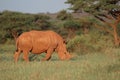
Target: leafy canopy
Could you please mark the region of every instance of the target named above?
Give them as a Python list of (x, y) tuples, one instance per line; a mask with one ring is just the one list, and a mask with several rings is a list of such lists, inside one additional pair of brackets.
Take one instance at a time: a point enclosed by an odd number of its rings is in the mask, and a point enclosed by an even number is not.
[(94, 15), (103, 14), (112, 10), (113, 9), (119, 9), (120, 7), (120, 0), (67, 0), (67, 2), (66, 3), (71, 5), (72, 6), (68, 9), (75, 11), (73, 12), (79, 12), (80, 10), (84, 10), (84, 11)]

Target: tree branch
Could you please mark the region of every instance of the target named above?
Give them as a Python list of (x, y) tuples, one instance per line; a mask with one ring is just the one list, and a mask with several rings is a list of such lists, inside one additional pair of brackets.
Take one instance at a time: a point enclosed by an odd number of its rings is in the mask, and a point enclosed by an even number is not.
[(99, 26), (98, 24), (94, 24), (95, 27), (108, 32), (113, 35), (114, 35), (112, 31), (104, 27)]
[(115, 19), (117, 19), (114, 24), (116, 27), (120, 22), (120, 16), (119, 16)]
[(95, 18), (99, 19), (100, 21), (105, 22), (105, 20), (100, 17), (96, 15), (95, 14)]
[(99, 14), (99, 16), (105, 17), (105, 18), (113, 20), (114, 18), (108, 14)]
[(104, 23), (113, 28), (113, 24), (110, 23), (105, 20), (99, 16), (95, 16), (95, 17)]

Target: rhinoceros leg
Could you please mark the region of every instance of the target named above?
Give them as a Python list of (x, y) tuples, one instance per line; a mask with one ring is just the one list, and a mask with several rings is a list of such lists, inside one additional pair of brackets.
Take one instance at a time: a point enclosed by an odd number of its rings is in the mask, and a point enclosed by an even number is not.
[(20, 49), (17, 49), (14, 55), (15, 64), (17, 62), (20, 55), (21, 51)]
[(29, 51), (23, 51), (24, 55), (23, 53), (23, 59), (27, 62), (29, 62), (29, 58), (28, 57)]
[(45, 61), (50, 59), (53, 51), (54, 49), (49, 48), (47, 51), (45, 58), (42, 59), (42, 61)]
[(15, 54), (14, 55), (15, 64), (18, 60), (19, 56), (21, 52), (21, 50), (16, 50)]

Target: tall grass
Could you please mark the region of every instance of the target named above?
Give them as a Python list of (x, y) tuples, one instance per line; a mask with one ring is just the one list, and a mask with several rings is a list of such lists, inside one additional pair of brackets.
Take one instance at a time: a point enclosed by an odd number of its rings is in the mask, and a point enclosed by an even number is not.
[(16, 64), (14, 63), (13, 58), (13, 54), (15, 50), (15, 49), (14, 45), (2, 45), (4, 46), (0, 46), (0, 80), (119, 80), (120, 78), (120, 49), (115, 49), (113, 48), (106, 50), (104, 54), (102, 53), (100, 53), (88, 54), (77, 56), (79, 55), (74, 56), (71, 60), (65, 61), (63, 61), (59, 60), (57, 54), (54, 53), (51, 60), (49, 61), (43, 61), (45, 62), (39, 61), (39, 60), (44, 57), (44, 54), (36, 55), (38, 56), (33, 59), (31, 58), (32, 61), (28, 62), (30, 63), (27, 63), (22, 60), (22, 55), (20, 58), (19, 62)]

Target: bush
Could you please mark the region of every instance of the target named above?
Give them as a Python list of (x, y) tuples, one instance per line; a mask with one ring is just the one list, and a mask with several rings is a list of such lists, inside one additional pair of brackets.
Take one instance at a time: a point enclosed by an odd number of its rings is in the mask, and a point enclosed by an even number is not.
[(72, 14), (68, 13), (66, 10), (63, 10), (59, 12), (57, 16), (57, 19), (62, 20), (68, 20), (73, 18)]
[(66, 20), (64, 24), (64, 27), (68, 29), (71, 28), (71, 29), (75, 29), (75, 30), (80, 28), (81, 27), (81, 23), (79, 21), (73, 20)]
[(103, 35), (97, 32), (91, 32), (90, 34), (84, 35), (80, 35), (76, 36), (68, 42), (67, 47), (70, 52), (73, 52), (81, 54), (85, 54), (97, 52), (105, 52), (106, 49), (112, 47), (114, 47), (114, 45), (111, 39), (110, 40), (110, 36), (106, 35)]

